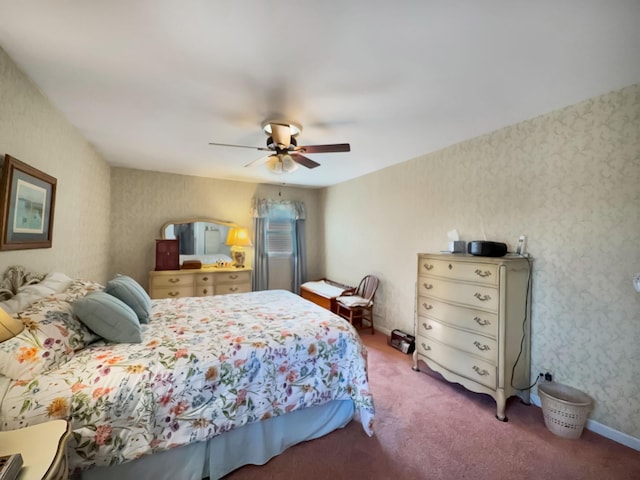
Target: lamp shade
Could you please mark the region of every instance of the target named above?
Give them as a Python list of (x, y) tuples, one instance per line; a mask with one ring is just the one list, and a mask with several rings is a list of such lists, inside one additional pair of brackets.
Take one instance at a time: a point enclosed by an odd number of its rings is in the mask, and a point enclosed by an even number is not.
[(233, 246), (251, 246), (252, 244), (249, 236), (248, 229), (243, 227), (232, 227), (229, 231), (226, 241), (226, 245)]
[(3, 342), (19, 334), (24, 328), (24, 324), (20, 321), (14, 318), (2, 309), (0, 309), (0, 342)]

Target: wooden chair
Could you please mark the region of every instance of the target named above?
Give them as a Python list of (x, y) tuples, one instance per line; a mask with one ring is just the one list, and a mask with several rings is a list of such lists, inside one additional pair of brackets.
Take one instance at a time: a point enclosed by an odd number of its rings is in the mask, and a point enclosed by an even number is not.
[(357, 328), (364, 328), (363, 320), (369, 321), (371, 327), (371, 331), (374, 335), (373, 307), (375, 294), (379, 284), (379, 280), (376, 276), (370, 275), (366, 275), (360, 282), (357, 288), (351, 292), (344, 294), (336, 299), (337, 314), (348, 320), (353, 325)]

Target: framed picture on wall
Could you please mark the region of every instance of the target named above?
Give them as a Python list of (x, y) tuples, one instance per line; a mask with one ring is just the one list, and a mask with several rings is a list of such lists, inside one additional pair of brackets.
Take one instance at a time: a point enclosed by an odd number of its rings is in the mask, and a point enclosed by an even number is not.
[(55, 199), (57, 180), (49, 175), (14, 158), (9, 155), (5, 155), (0, 186), (0, 200), (2, 204), (2, 219), (0, 245), (0, 250), (10, 250), (44, 248), (51, 248), (54, 216)]

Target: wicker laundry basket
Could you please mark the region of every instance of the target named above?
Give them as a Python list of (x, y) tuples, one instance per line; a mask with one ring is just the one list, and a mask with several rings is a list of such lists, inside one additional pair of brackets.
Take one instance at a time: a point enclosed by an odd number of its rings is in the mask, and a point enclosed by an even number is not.
[(592, 400), (588, 395), (581, 391), (572, 387), (554, 382), (544, 382), (538, 386), (538, 391), (541, 401), (544, 420), (546, 427), (553, 433), (559, 436), (570, 439), (576, 439), (580, 437), (592, 407)]

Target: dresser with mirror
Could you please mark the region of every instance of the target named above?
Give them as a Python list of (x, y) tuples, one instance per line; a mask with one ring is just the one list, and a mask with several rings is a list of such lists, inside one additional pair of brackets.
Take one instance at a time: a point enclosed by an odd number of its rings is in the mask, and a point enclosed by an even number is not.
[[(199, 218), (168, 222), (162, 226), (157, 251), (156, 270), (149, 272), (149, 295), (153, 298), (173, 298), (195, 296), (202, 296), (250, 292), (252, 288), (252, 269), (245, 266), (239, 267), (234, 265), (232, 258), (231, 245), (227, 245), (230, 230), (239, 227), (232, 222)], [(169, 262), (158, 259), (158, 255), (166, 254), (176, 256)], [(198, 268), (180, 268), (195, 262)], [(164, 265), (175, 265), (174, 269), (165, 269)], [(174, 244), (177, 248), (167, 248), (166, 243)]]

